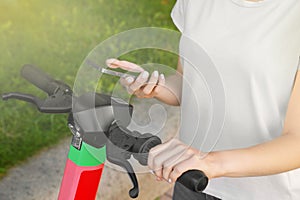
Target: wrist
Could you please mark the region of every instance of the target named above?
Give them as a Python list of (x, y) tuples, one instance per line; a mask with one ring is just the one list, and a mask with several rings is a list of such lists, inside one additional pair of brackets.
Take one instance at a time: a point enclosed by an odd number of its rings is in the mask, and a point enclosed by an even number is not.
[(209, 179), (223, 177), (226, 175), (226, 169), (222, 152), (221, 151), (219, 152), (212, 152), (208, 153), (208, 155), (204, 158), (207, 162), (208, 163), (208, 167), (206, 176), (207, 175)]

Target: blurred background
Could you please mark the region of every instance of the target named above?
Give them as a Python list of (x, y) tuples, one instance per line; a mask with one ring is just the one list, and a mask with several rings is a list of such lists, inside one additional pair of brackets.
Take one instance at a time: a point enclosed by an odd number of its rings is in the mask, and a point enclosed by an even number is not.
[[(71, 85), (82, 62), (89, 52), (100, 42), (117, 33), (139, 27), (160, 27), (172, 29), (176, 29), (171, 20), (170, 13), (176, 0), (83, 0), (0, 0), (0, 93), (15, 91), (30, 93), (43, 97), (43, 93), (20, 77), (20, 69), (25, 63), (35, 64), (56, 78), (62, 80)], [(66, 115), (53, 115), (41, 114), (29, 104), (14, 100), (6, 102), (0, 101), (0, 179), (4, 177), (10, 167), (20, 164), (29, 157), (46, 148), (55, 144), (60, 140), (71, 135), (66, 125)], [(138, 63), (150, 62), (165, 63), (169, 66), (176, 66), (177, 60), (175, 55), (164, 55), (160, 52), (155, 50), (141, 50), (143, 51), (129, 53), (121, 58)], [(107, 82), (105, 88), (109, 88), (111, 83)]]

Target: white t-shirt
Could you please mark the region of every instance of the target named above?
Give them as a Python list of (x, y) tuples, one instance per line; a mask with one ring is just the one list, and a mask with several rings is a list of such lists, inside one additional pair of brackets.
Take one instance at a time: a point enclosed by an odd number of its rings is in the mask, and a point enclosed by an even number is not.
[[(183, 35), (190, 38), (203, 48), (211, 59), (220, 75), (223, 83), (225, 95), (225, 119), (222, 134), (214, 148), (216, 150), (243, 148), (269, 141), (281, 135), (283, 127), (288, 103), (299, 63), (300, 49), (300, 0), (265, 0), (258, 2), (251, 2), (244, 0), (178, 0), (174, 7), (171, 15), (174, 22)], [(219, 178), (211, 180), (205, 192), (225, 200), (300, 200), (300, 169), (288, 172), (269, 176), (237, 178)], [(186, 80), (183, 84), (182, 109), (181, 139), (186, 143), (190, 144), (201, 150), (205, 130), (209, 127), (210, 109), (211, 103), (204, 78), (199, 78), (192, 67), (183, 59), (183, 72)], [(183, 39), (180, 48), (181, 55), (187, 57), (193, 53), (193, 47), (188, 47)], [(191, 132), (198, 130), (196, 138)]]

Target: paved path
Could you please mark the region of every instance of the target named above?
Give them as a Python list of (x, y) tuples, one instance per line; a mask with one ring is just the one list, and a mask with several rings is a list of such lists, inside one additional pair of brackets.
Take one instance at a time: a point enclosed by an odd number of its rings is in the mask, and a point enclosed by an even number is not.
[[(10, 170), (7, 176), (0, 181), (0, 200), (53, 200), (57, 199), (60, 184), (71, 138), (66, 138), (57, 145), (48, 149), (45, 149), (37, 155), (29, 159), (21, 165)], [(128, 191), (132, 186), (127, 174), (110, 167), (111, 164), (103, 170), (103, 174), (96, 199), (107, 200), (131, 200), (128, 196)], [(168, 197), (163, 194), (173, 186), (165, 182), (157, 182), (151, 173), (141, 173), (137, 174), (140, 186), (140, 194), (137, 200), (149, 200), (160, 199), (157, 197), (161, 196), (160, 200), (168, 200), (163, 198)], [(168, 138), (178, 130), (178, 126), (179, 110), (171, 107), (167, 107), (168, 118), (166, 124), (164, 124), (161, 133), (166, 133), (162, 138)], [(165, 114), (159, 111), (160, 105), (150, 108), (150, 117), (154, 122), (148, 130), (150, 132), (152, 127), (160, 127), (161, 118)], [(139, 125), (139, 129), (144, 133), (147, 127)], [(134, 115), (134, 119), (138, 124), (138, 119), (142, 119), (143, 117)], [(137, 108), (136, 110), (144, 109), (143, 105), (142, 108)], [(135, 169), (137, 165), (133, 163)], [(146, 124), (152, 120), (150, 119)]]
[(159, 200), (172, 200), (173, 190), (173, 188), (170, 188), (169, 190), (159, 197)]

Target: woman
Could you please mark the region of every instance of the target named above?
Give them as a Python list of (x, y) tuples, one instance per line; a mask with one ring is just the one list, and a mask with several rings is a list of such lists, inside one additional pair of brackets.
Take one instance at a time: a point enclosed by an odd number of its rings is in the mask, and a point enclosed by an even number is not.
[[(179, 187), (175, 188), (175, 199), (202, 199), (247, 200), (260, 199), (285, 200), (289, 199), (296, 200), (300, 199), (300, 157), (300, 73), (297, 73), (300, 53), (300, 0), (178, 0), (172, 11), (172, 17), (175, 24), (184, 35), (192, 39), (205, 49), (217, 67), (223, 82), (226, 96), (226, 116), (222, 135), (217, 144), (214, 151), (209, 153), (205, 158), (199, 159), (200, 151), (195, 148), (187, 146), (185, 140), (181, 141), (174, 139), (151, 150), (148, 163), (149, 168), (153, 170), (158, 180), (166, 180), (172, 183), (184, 172), (190, 169), (198, 169), (204, 172), (210, 179), (210, 183), (204, 194), (198, 195), (190, 193)], [(187, 95), (181, 90), (182, 81), (179, 77), (165, 77), (155, 72), (151, 75), (135, 64), (126, 61), (108, 60), (108, 65), (113, 68), (122, 68), (128, 70), (140, 70), (142, 74), (135, 80), (129, 78), (121, 82), (128, 87), (130, 93), (135, 94), (139, 97), (150, 98), (154, 97), (171, 105), (180, 105), (184, 108), (190, 109)], [(179, 61), (177, 71), (185, 76), (191, 69), (185, 66), (184, 62)], [(182, 138), (188, 137), (189, 133), (183, 124), (181, 131)], [(188, 118), (183, 108), (182, 119)], [(179, 159), (177, 156), (179, 152), (183, 152)], [(189, 55), (188, 51), (182, 53)]]

